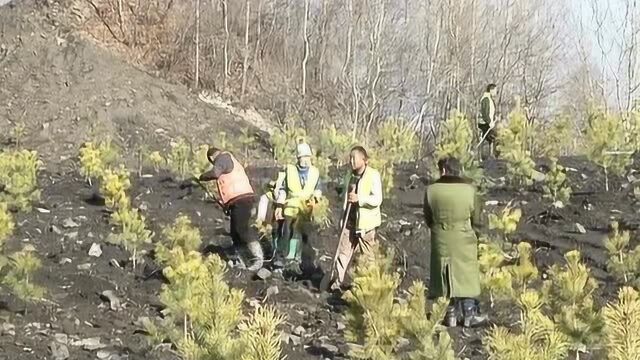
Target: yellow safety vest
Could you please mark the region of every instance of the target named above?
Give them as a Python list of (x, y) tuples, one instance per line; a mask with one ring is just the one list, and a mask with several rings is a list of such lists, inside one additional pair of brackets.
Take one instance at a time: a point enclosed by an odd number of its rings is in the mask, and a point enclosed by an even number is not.
[[(370, 207), (372, 206), (359, 206), (357, 214), (357, 231), (369, 231), (381, 226), (381, 211), (380, 206)], [(373, 168), (367, 167), (358, 184), (356, 192), (358, 196), (367, 196), (372, 193), (374, 180), (376, 177), (380, 178), (379, 172)], [(345, 193), (344, 198), (343, 212), (347, 210), (349, 186), (353, 172), (349, 171), (347, 175), (345, 176), (343, 188)]]
[(286, 170), (287, 194), (287, 199), (285, 204), (284, 215), (288, 217), (296, 217), (301, 209), (305, 207), (306, 200), (310, 199), (314, 192), (318, 183), (320, 175), (318, 170), (315, 166), (310, 166), (307, 180), (304, 187), (302, 185), (297, 167), (293, 165), (289, 165)]

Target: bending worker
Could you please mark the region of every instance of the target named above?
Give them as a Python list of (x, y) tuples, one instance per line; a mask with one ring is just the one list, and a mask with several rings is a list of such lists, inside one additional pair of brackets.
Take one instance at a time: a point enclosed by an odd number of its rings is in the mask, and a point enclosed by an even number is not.
[(301, 142), (296, 147), (297, 165), (287, 165), (282, 184), (276, 202), (278, 207), (275, 211), (276, 221), (284, 219), (284, 223), (281, 234), (277, 242), (277, 258), (282, 259), (289, 262), (288, 266), (297, 272), (301, 272), (299, 266), (301, 262), (302, 248), (300, 240), (305, 244), (309, 244), (310, 229), (311, 225), (307, 213), (309, 206), (314, 204), (322, 195), (320, 188), (320, 174), (318, 168), (312, 165), (312, 152), (310, 147), (307, 143)]
[(230, 218), (230, 231), (235, 252), (240, 253), (240, 249), (245, 246), (253, 257), (253, 264), (247, 268), (252, 271), (258, 271), (263, 265), (263, 250), (258, 240), (250, 238), (250, 223), (254, 201), (254, 191), (243, 167), (230, 152), (211, 147), (207, 152), (207, 158), (213, 166), (211, 170), (204, 173), (199, 177), (199, 181), (216, 181), (220, 198), (218, 201)]
[(344, 179), (342, 188), (344, 193), (343, 218), (343, 230), (340, 237), (338, 248), (338, 256), (335, 264), (337, 277), (331, 286), (331, 290), (340, 290), (343, 283), (349, 265), (355, 252), (360, 253), (364, 260), (372, 260), (374, 256), (374, 248), (378, 245), (375, 236), (376, 230), (381, 224), (381, 212), (380, 207), (383, 200), (381, 176), (378, 171), (368, 166), (368, 154), (362, 146), (355, 146), (350, 153), (350, 163), (351, 167)]
[(480, 314), (477, 298), (480, 294), (480, 273), (478, 259), (478, 242), (476, 231), (479, 225), (481, 210), (475, 188), (469, 181), (461, 177), (461, 164), (456, 158), (445, 158), (438, 161), (441, 178), (427, 188), (424, 201), (424, 216), (431, 233), (430, 298), (447, 297), (450, 301), (444, 324), (454, 328), (460, 321), (466, 328), (486, 323), (486, 317)]

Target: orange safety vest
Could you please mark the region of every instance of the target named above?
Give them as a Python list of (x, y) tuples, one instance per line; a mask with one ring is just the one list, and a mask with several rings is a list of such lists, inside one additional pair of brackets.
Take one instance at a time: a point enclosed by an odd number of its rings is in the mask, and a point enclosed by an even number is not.
[(217, 184), (222, 204), (226, 206), (234, 199), (244, 195), (253, 195), (254, 191), (243, 167), (242, 166), (231, 153), (225, 152), (219, 154), (229, 154), (233, 163), (233, 169), (230, 173), (221, 175), (217, 180)]

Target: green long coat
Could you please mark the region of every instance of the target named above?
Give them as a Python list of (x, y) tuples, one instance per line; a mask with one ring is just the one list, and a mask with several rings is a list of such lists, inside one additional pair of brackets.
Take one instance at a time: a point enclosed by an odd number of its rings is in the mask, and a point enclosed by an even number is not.
[(433, 184), (427, 187), (424, 203), (424, 213), (426, 222), (431, 231), (430, 294), (430, 298), (444, 297), (451, 298), (455, 297), (474, 298), (480, 296), (480, 287), (477, 238), (476, 231), (479, 224), (481, 209), (475, 187), (462, 178), (450, 176), (443, 176)]

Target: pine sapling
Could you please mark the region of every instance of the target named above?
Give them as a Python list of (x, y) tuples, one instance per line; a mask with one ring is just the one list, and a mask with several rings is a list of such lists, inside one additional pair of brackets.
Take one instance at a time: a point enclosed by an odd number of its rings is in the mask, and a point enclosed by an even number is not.
[(608, 360), (621, 360), (636, 359), (640, 358), (640, 298), (638, 292), (631, 287), (625, 286), (619, 290), (617, 302), (608, 304), (603, 310), (604, 326), (604, 345)]
[(44, 288), (36, 285), (33, 282), (34, 273), (41, 268), (41, 262), (34, 254), (33, 249), (26, 248), (21, 251), (13, 254), (9, 256), (10, 262), (9, 270), (2, 282), (11, 289), (15, 295), (24, 301), (29, 301), (41, 299), (45, 292)]
[(111, 215), (111, 223), (120, 229), (116, 234), (109, 234), (108, 241), (115, 244), (123, 246), (126, 250), (132, 253), (133, 268), (135, 271), (139, 255), (139, 249), (143, 244), (151, 243), (152, 235), (151, 231), (146, 228), (145, 221), (145, 217), (136, 209), (129, 207), (121, 207)]
[(178, 176), (179, 180), (185, 180), (190, 176), (193, 168), (191, 164), (192, 154), (191, 146), (182, 138), (180, 138), (176, 141), (171, 141), (171, 151), (167, 157), (167, 164), (170, 171)]
[(622, 281), (626, 284), (632, 281), (635, 281), (639, 274), (640, 258), (640, 246), (630, 251), (629, 246), (630, 235), (628, 231), (620, 232), (618, 222), (611, 223), (609, 234), (605, 242), (605, 246), (608, 252), (609, 256), (607, 263), (607, 268), (610, 272), (618, 281)]
[(597, 282), (591, 277), (589, 269), (580, 261), (581, 254), (576, 250), (565, 253), (566, 265), (562, 266), (556, 264), (549, 270), (549, 280), (545, 281), (543, 288), (543, 292), (548, 300), (556, 323), (561, 331), (571, 340), (571, 348), (576, 351), (576, 358), (579, 358), (579, 352), (586, 352), (588, 348), (596, 344), (600, 337), (603, 324), (600, 312), (595, 307), (593, 295), (598, 286)]
[(119, 157), (119, 151), (112, 143), (110, 139), (107, 139), (97, 143), (92, 141), (86, 143), (81, 147), (79, 157), (81, 167), (80, 168), (80, 172), (85, 178), (91, 187), (92, 185), (92, 179), (99, 178), (101, 177), (104, 171), (114, 165), (117, 161)]
[(505, 254), (497, 243), (492, 242), (490, 243), (480, 243), (478, 251), (479, 259), (481, 287), (489, 293), (491, 307), (493, 308), (496, 300), (501, 300), (513, 298), (513, 292), (512, 283), (513, 281), (511, 273), (507, 271), (504, 264), (506, 260)]
[(40, 199), (40, 191), (37, 184), (38, 176), (42, 163), (39, 159), (37, 152), (26, 150), (17, 150), (6, 152), (0, 152), (0, 187), (4, 188), (0, 194), (0, 201), (4, 202), (8, 205), (22, 211), (29, 211), (31, 208), (31, 203)]
[(105, 200), (105, 204), (110, 210), (115, 211), (121, 208), (125, 208), (130, 207), (130, 200), (126, 194), (126, 191), (131, 187), (131, 183), (129, 179), (129, 173), (127, 169), (122, 166), (115, 168), (111, 168), (105, 169), (102, 173), (102, 177), (100, 191)]
[(514, 110), (509, 114), (507, 126), (498, 130), (497, 148), (501, 158), (505, 160), (508, 164), (507, 170), (509, 181), (517, 187), (521, 188), (533, 184), (533, 175), (535, 164), (532, 159), (530, 149), (528, 143), (530, 132), (529, 126), (524, 112), (519, 103)]
[(543, 185), (544, 197), (551, 200), (553, 202), (553, 206), (562, 207), (568, 202), (571, 196), (572, 190), (568, 184), (565, 169), (557, 163), (557, 159), (552, 159), (552, 164), (550, 170), (545, 177), (545, 184)]
[(516, 231), (522, 215), (522, 210), (518, 208), (512, 207), (509, 202), (498, 214), (489, 214), (488, 217), (489, 223), (489, 227), (491, 230), (495, 230), (499, 232), (501, 236), (501, 241), (504, 245), (508, 240), (508, 236)]
[(282, 360), (282, 348), (280, 331), (278, 330), (279, 326), (283, 324), (286, 319), (284, 315), (279, 313), (274, 307), (257, 307), (246, 325), (246, 329), (242, 334), (242, 340), (246, 347), (246, 351), (242, 356), (241, 360)]
[(149, 153), (148, 153), (146, 158), (145, 160), (145, 164), (147, 164), (153, 167), (153, 168), (156, 173), (166, 164), (166, 160), (163, 157), (159, 151), (153, 151)]
[(537, 279), (539, 271), (533, 262), (532, 246), (526, 242), (520, 242), (517, 246), (518, 258), (516, 264), (508, 267), (507, 268), (511, 275), (513, 282), (513, 287), (516, 293), (519, 294), (526, 292), (533, 281)]
[(156, 245), (156, 259), (162, 264), (168, 264), (170, 256), (170, 250), (177, 247), (182, 248), (185, 253), (196, 251), (200, 248), (202, 241), (200, 231), (192, 225), (191, 221), (187, 215), (179, 215), (174, 222), (172, 226), (165, 227), (162, 232), (164, 240)]
[(0, 270), (8, 264), (8, 259), (4, 255), (4, 246), (8, 237), (12, 235), (15, 227), (15, 224), (12, 216), (10, 212), (8, 211), (6, 203), (0, 202)]

